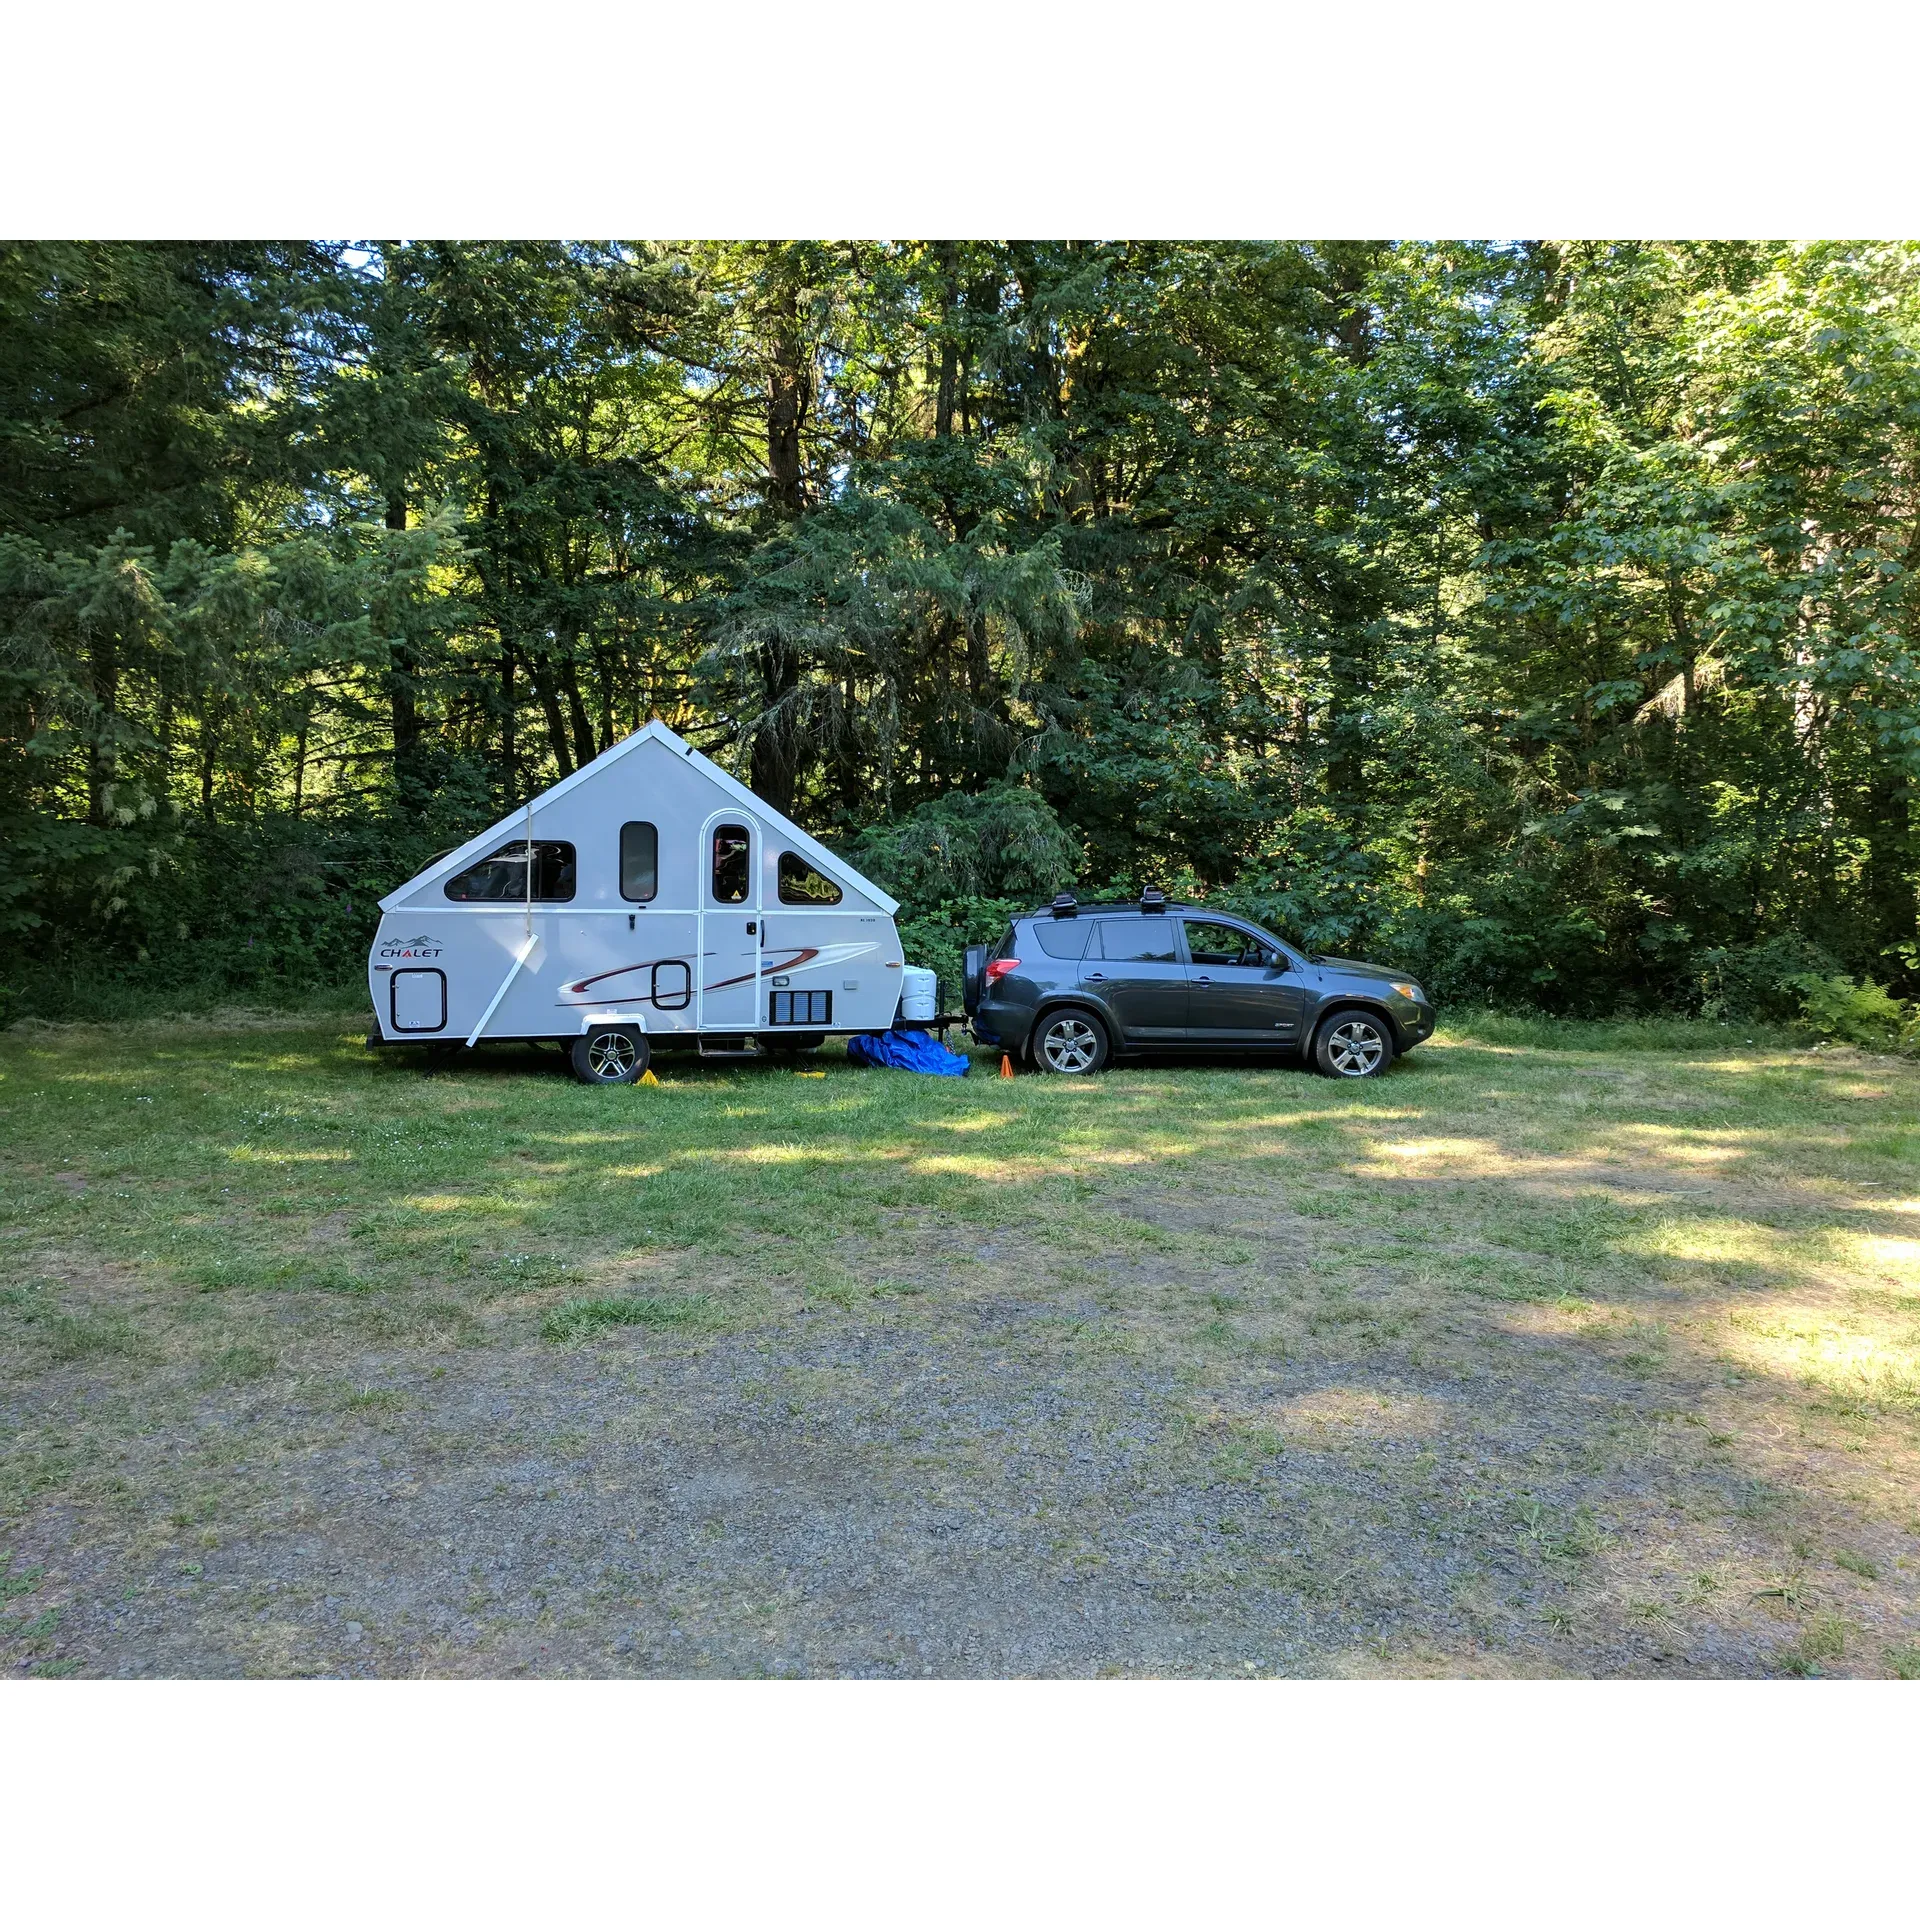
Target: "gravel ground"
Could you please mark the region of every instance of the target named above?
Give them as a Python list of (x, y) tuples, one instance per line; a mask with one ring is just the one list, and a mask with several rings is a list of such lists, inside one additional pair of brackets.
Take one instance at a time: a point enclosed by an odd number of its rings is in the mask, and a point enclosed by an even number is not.
[[(1331, 1432), (1227, 1476), (1195, 1471), (1193, 1437), (1165, 1369), (1129, 1366), (1088, 1391), (1015, 1357), (976, 1377), (983, 1327), (851, 1335), (827, 1323), (780, 1340), (720, 1339), (698, 1351), (623, 1332), (597, 1348), (461, 1355), (428, 1371), (383, 1374), (392, 1403), (340, 1441), (233, 1468), (223, 1544), (161, 1554), (78, 1543), (71, 1513), (53, 1505), (8, 1543), (65, 1594), (60, 1649), (96, 1673), (956, 1675), (1342, 1671), (1411, 1648), (1545, 1666), (1537, 1611), (1563, 1584), (1514, 1527), (1502, 1494), (1485, 1515), (1428, 1483), (1501, 1486), (1517, 1470), (1553, 1516), (1583, 1501), (1657, 1517), (1675, 1489), (1671, 1467), (1542, 1473), (1538, 1458), (1563, 1442), (1558, 1412), (1524, 1392), (1494, 1400), (1361, 1368), (1273, 1366), (1248, 1384), (1247, 1406), (1419, 1400), (1434, 1422), (1420, 1435), (1356, 1450)], [(1618, 1631), (1584, 1670), (1763, 1672), (1762, 1650), (1704, 1626), (1688, 1634)], [(298, 1411), (264, 1397), (184, 1434), (149, 1436), (133, 1465), (156, 1483), (224, 1448), (248, 1452)], [(1649, 1408), (1591, 1369), (1554, 1387), (1632, 1417)], [(1689, 1490), (1730, 1504), (1744, 1492), (1739, 1473), (1702, 1461)], [(1409, 1486), (1396, 1446), (1428, 1463)]]
[[(552, 1315), (583, 1283), (311, 1291), (293, 1283), (194, 1291), (139, 1221), (111, 1259), (62, 1209), (152, 1183), (241, 1241), (264, 1221), (326, 1261), (358, 1212), (338, 1191), (269, 1180), (251, 1195), (127, 1169), (124, 1142), (68, 1171), (17, 1155), (47, 1203), (11, 1230), (22, 1328), (7, 1381), (6, 1658), (14, 1671), (95, 1676), (1467, 1674), (1745, 1675), (1900, 1670), (1920, 1630), (1912, 1408), (1896, 1394), (1850, 1404), (1737, 1359), (1741, 1313), (1791, 1314), (1809, 1286), (1859, 1293), (1852, 1268), (1820, 1281), (1799, 1239), (1782, 1282), (1726, 1234), (1831, 1234), (1836, 1198), (1819, 1169), (1783, 1160), (1728, 1186), (1726, 1161), (1632, 1150), (1650, 1100), (1646, 1060), (1585, 1062), (1578, 1169), (1541, 1118), (1568, 1083), (1506, 1049), (1462, 1043), (1406, 1067), (1368, 1107), (1303, 1075), (1119, 1074), (1071, 1115), (1086, 1181), (1065, 1212), (1020, 1193), (962, 1239), (952, 1207), (903, 1201), (869, 1236), (808, 1245), (768, 1224), (739, 1256), (605, 1235), (590, 1285), (639, 1279), (684, 1316), (555, 1339)], [(1155, 1148), (1115, 1105), (1174, 1101), (1259, 1139), (1263, 1119), (1299, 1123), (1285, 1150), (1187, 1158)], [(1062, 1104), (1036, 1083), (959, 1089), (943, 1151), (996, 1099)], [(1667, 1233), (1683, 1202), (1695, 1252), (1641, 1253), (1649, 1181)], [(442, 1171), (398, 1180), (417, 1199), (487, 1190)], [(734, 1141), (809, 1139), (796, 1120), (735, 1121)], [(1907, 1069), (1854, 1064), (1853, 1082), (1912, 1099)], [(1399, 1187), (1367, 1173), (1369, 1145), (1422, 1169)], [(222, 1037), (221, 1061), (245, 1064), (285, 1040)], [(1692, 1100), (1714, 1083), (1697, 1060), (1671, 1069)], [(570, 1089), (530, 1079), (531, 1096), (581, 1112)], [(1728, 1115), (1696, 1115), (1695, 1145), (1724, 1137)], [(693, 1089), (739, 1114), (733, 1078)], [(483, 1084), (512, 1102), (524, 1091), (505, 1069)], [(530, 1232), (520, 1262), (560, 1257)]]

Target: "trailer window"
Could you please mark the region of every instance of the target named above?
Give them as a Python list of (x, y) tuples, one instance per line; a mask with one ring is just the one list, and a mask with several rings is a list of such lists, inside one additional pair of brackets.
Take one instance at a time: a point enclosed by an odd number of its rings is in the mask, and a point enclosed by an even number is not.
[(623, 899), (638, 902), (651, 901), (657, 894), (658, 832), (652, 822), (627, 822), (620, 831), (620, 888)]
[(783, 904), (829, 906), (839, 904), (844, 896), (840, 887), (815, 869), (803, 858), (792, 852), (781, 852), (778, 863), (778, 897)]
[(721, 825), (714, 830), (712, 846), (712, 879), (713, 899), (724, 904), (737, 904), (748, 900), (750, 885), (750, 856), (751, 835), (743, 825)]
[(444, 884), (446, 898), (457, 901), (542, 902), (571, 901), (575, 893), (575, 849), (572, 843), (538, 840), (531, 843), (532, 885), (529, 896), (529, 844), (523, 840), (509, 843)]

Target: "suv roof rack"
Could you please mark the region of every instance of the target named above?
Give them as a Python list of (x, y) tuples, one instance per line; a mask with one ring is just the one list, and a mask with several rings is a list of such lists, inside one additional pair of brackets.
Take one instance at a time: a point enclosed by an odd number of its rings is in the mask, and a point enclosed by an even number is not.
[(1089, 913), (1164, 912), (1170, 909), (1190, 910), (1193, 903), (1168, 899), (1160, 889), (1148, 887), (1138, 898), (1081, 900), (1073, 893), (1058, 894), (1051, 902), (1020, 911), (1014, 918), (1068, 918)]

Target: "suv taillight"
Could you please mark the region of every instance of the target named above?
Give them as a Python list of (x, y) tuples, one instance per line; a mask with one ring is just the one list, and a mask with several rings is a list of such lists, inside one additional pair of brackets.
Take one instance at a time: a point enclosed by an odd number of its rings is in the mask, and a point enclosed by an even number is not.
[(1018, 959), (994, 959), (987, 963), (985, 969), (985, 981), (990, 988), (1005, 974), (1019, 967), (1021, 963)]

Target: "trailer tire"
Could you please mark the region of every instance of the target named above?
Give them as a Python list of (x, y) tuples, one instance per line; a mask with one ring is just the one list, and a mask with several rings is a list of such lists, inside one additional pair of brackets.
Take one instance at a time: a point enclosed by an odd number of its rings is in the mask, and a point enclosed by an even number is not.
[(648, 1070), (649, 1048), (646, 1036), (638, 1028), (626, 1025), (602, 1025), (574, 1039), (569, 1050), (570, 1066), (576, 1079), (589, 1086), (627, 1085), (636, 1081)]

